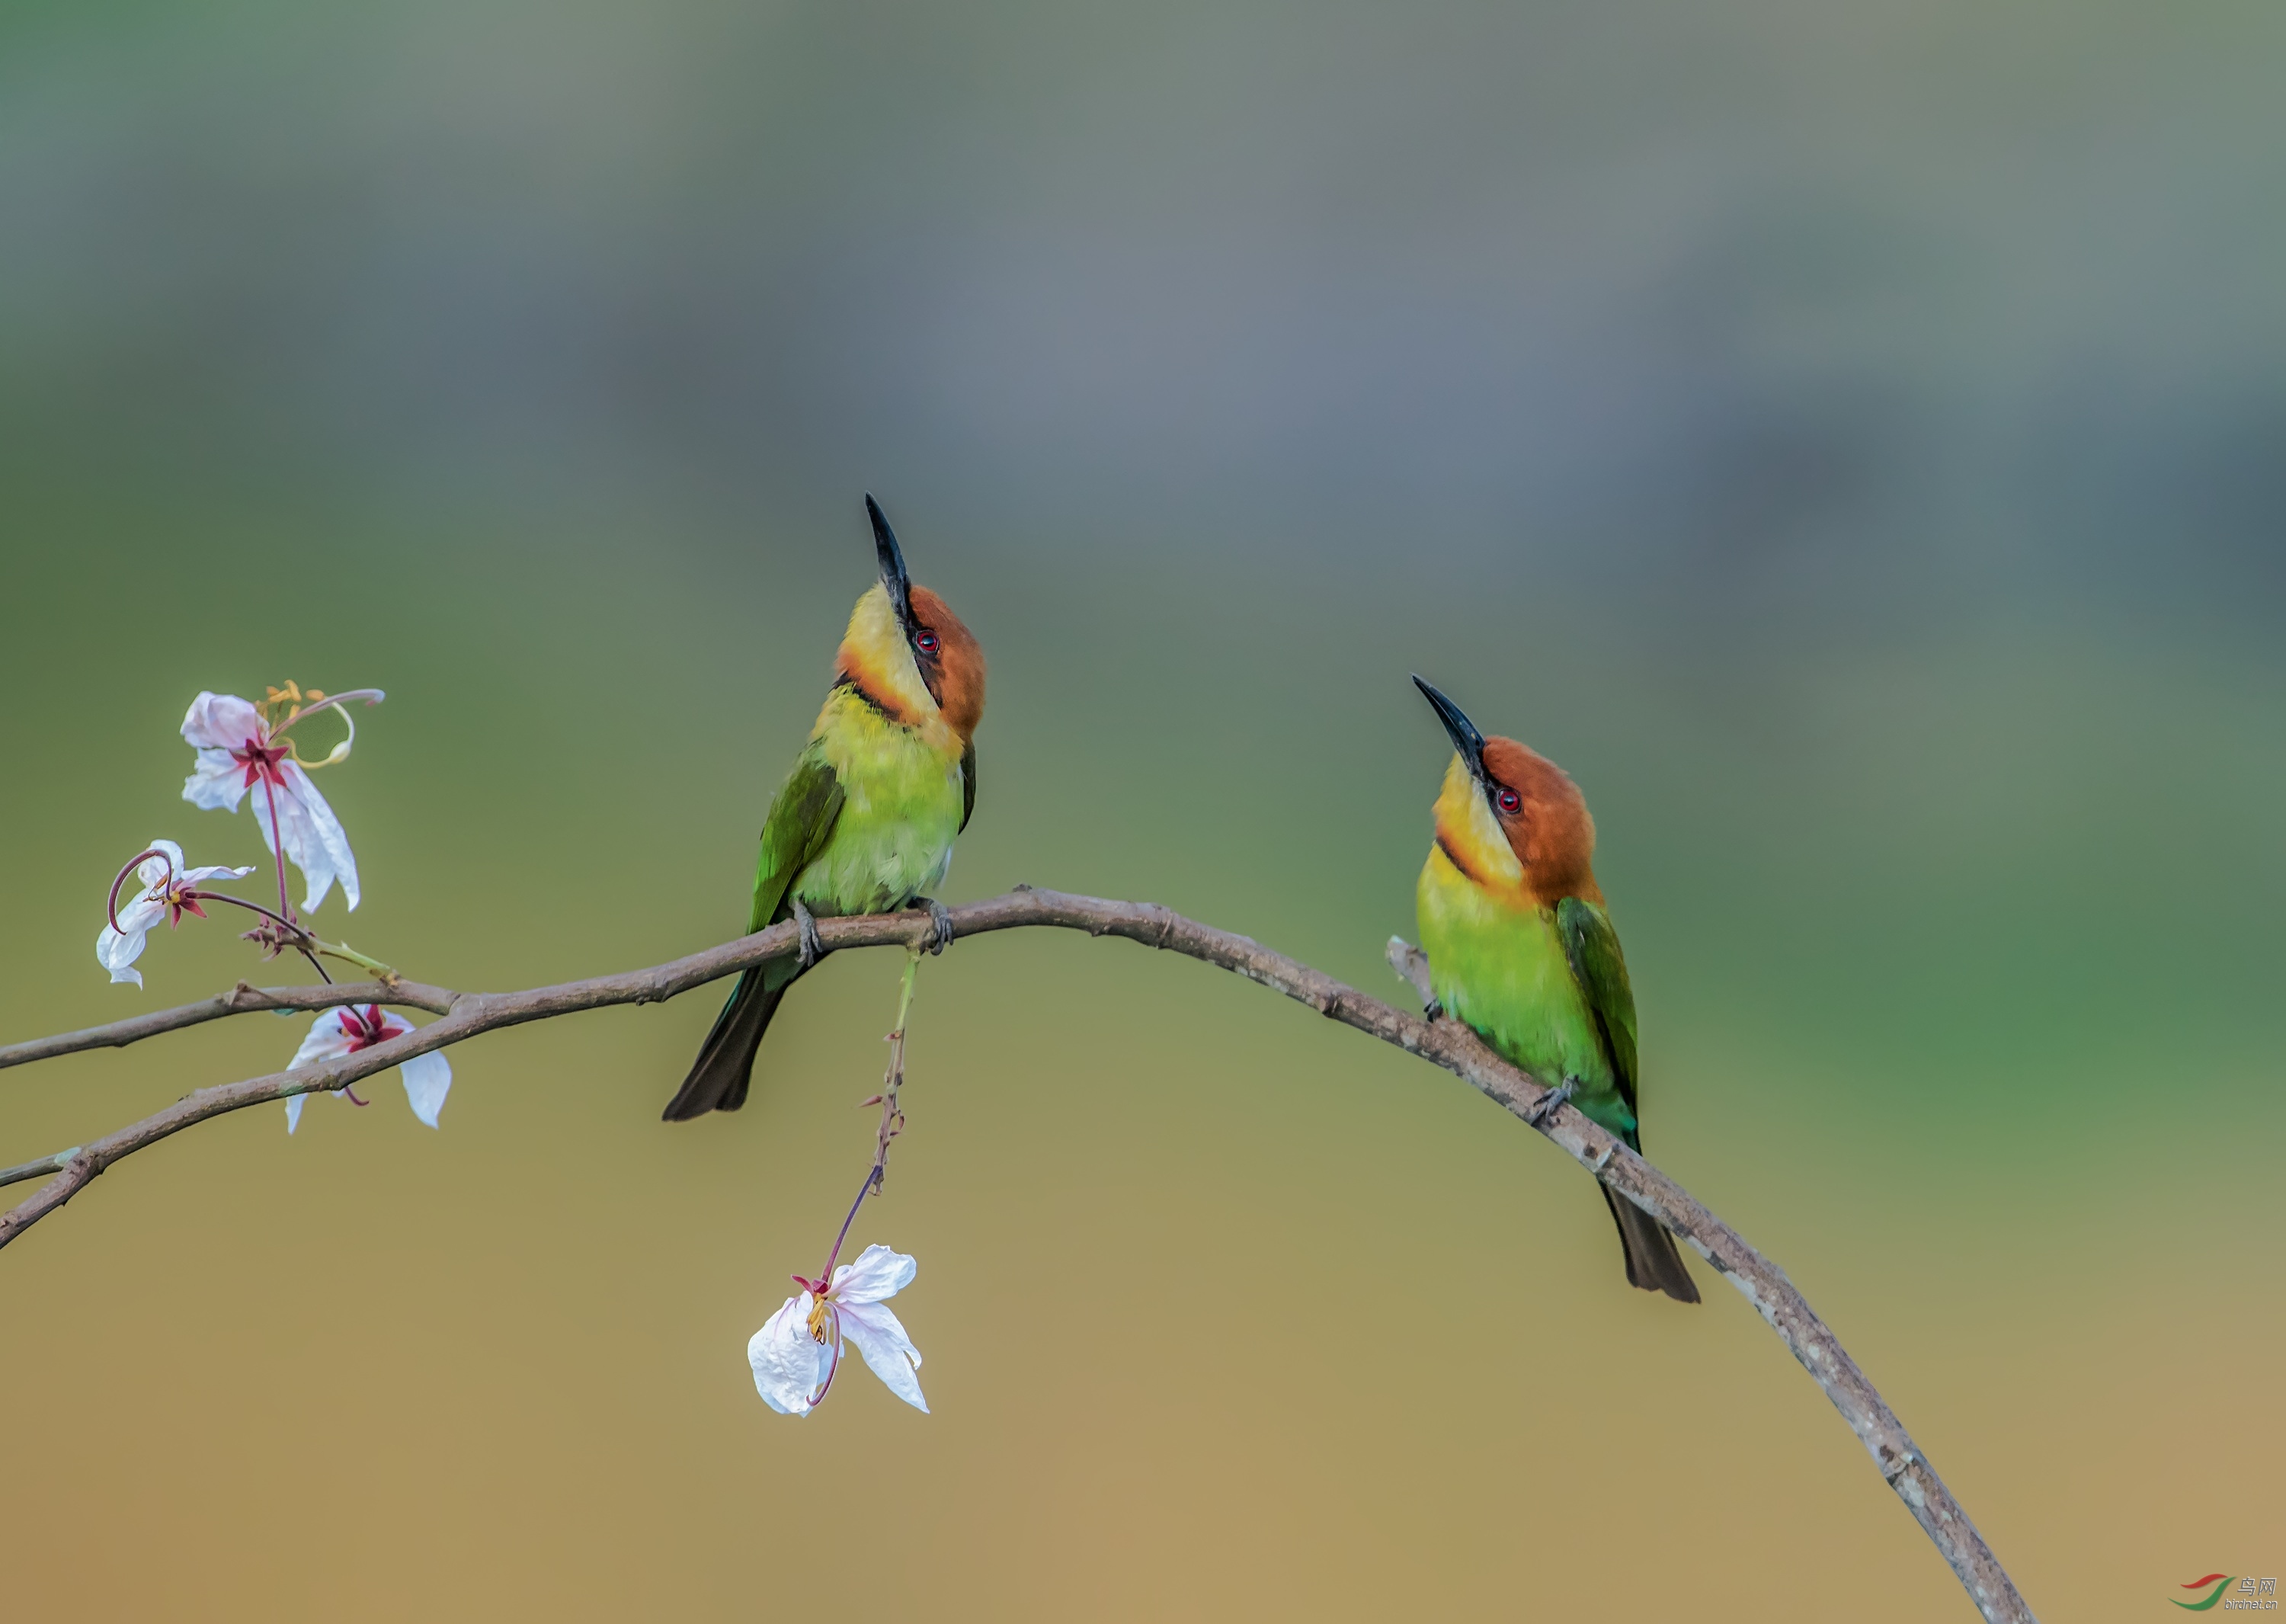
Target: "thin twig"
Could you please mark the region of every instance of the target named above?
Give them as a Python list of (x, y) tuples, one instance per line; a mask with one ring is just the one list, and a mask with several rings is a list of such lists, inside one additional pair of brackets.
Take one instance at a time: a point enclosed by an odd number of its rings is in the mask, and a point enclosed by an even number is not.
[[(0, 1051), (0, 1066), (134, 1040), (256, 1008), (317, 1009), (353, 1002), (394, 1003), (437, 1012), (443, 1018), (407, 1035), (329, 1062), (201, 1090), (148, 1118), (96, 1140), (26, 1165), (31, 1177), (56, 1169), (48, 1184), (0, 1218), (0, 1246), (5, 1246), (122, 1158), (209, 1118), (302, 1093), (330, 1091), (482, 1032), (586, 1009), (655, 1002), (798, 950), (797, 926), (791, 921), (674, 962), (629, 973), (507, 994), (458, 993), (419, 984), (236, 990), (202, 1003)], [(1784, 1273), (1673, 1181), (1573, 1108), (1563, 1105), (1533, 1124), (1617, 1194), (1651, 1214), (1722, 1273), (1749, 1301), (1817, 1383), (1992, 1624), (2029, 1624), (2034, 1616), (1977, 1531), (1867, 1378)], [(1123, 937), (1228, 969), (1452, 1072), (1527, 1121), (1547, 1088), (1501, 1058), (1457, 1021), (1410, 1015), (1242, 936), (1202, 925), (1159, 906), (1024, 888), (949, 911), (954, 938), (1013, 927), (1050, 926)], [(934, 927), (928, 914), (905, 913), (816, 921), (827, 949), (924, 943)]]
[(886, 1039), (891, 1051), (880, 1092), (864, 1103), (879, 1105), (881, 1114), (877, 1131), (877, 1150), (866, 1187), (877, 1194), (885, 1186), (887, 1163), (892, 1141), (901, 1134), (906, 1122), (899, 1101), (903, 1076), (907, 1022), (920, 954), (919, 949), (909, 950), (895, 1028)]

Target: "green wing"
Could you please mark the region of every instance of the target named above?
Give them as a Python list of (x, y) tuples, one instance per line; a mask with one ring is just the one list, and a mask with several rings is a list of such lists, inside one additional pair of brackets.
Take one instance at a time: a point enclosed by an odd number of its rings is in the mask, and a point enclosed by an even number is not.
[(794, 878), (824, 850), (844, 804), (845, 793), (832, 768), (814, 747), (805, 751), (775, 799), (762, 833), (749, 931), (760, 931), (777, 916)]
[(963, 784), (963, 813), (958, 833), (964, 832), (973, 815), (976, 796), (976, 760), (974, 745), (972, 739), (965, 747), (961, 763)]
[(1637, 1045), (1636, 1009), (1628, 970), (1618, 936), (1603, 908), (1577, 897), (1565, 897), (1556, 907), (1556, 920), (1570, 968), (1595, 1019), (1612, 1061), (1617, 1086), (1631, 1116), (1637, 1112)]

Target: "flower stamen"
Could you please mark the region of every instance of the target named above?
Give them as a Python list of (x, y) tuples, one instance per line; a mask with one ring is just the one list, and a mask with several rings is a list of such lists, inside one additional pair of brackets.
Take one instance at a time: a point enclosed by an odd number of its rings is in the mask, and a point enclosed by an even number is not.
[[(314, 689), (299, 697), (308, 701), (306, 708), (298, 706), (269, 727), (268, 737), (273, 743), (301, 720), (320, 710), (334, 710), (348, 728), (348, 737), (335, 745), (324, 759), (311, 762), (301, 758), (290, 740), (285, 749), (306, 772), (347, 760), (352, 752), (356, 728), (346, 702), (360, 699), (368, 706), (380, 703), (386, 697), (382, 690), (361, 688), (328, 696)], [(272, 689), (273, 703), (281, 691)]]
[[(286, 749), (306, 771), (312, 771), (348, 760), (352, 751), (355, 737), (355, 722), (347, 708), (331, 700), (323, 708), (333, 709), (339, 714), (348, 729), (347, 737), (335, 744), (326, 758), (313, 762), (300, 757), (295, 741), (288, 740)], [(288, 725), (307, 713), (297, 713), (288, 719)], [(282, 727), (272, 734), (273, 738), (284, 730)]]

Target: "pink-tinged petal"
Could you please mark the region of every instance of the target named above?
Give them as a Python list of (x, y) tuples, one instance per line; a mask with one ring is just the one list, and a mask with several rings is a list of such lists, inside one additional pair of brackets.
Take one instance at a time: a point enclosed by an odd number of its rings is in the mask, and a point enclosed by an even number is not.
[(847, 1341), (857, 1348), (866, 1364), (895, 1395), (924, 1413), (929, 1413), (916, 1374), (922, 1359), (895, 1313), (883, 1304), (854, 1304), (844, 1303), (840, 1312), (841, 1327)]
[(343, 1029), (343, 1008), (335, 1007), (320, 1013), (289, 1062), (289, 1069), (343, 1056), (351, 1052), (351, 1036)]
[(234, 811), (247, 791), (243, 767), (224, 750), (200, 750), (194, 769), (185, 780), (182, 798), (201, 808)]
[(440, 1127), (438, 1119), (453, 1081), (449, 1063), (442, 1052), (430, 1052), (406, 1061), (400, 1069), (411, 1108), (419, 1120), (433, 1129)]
[(806, 1291), (798, 1297), (789, 1298), (750, 1340), (748, 1356), (758, 1391), (775, 1412), (797, 1415), (808, 1414), (830, 1367), (831, 1352), (811, 1336), (807, 1324), (815, 1302)]
[[(303, 813), (314, 851), (321, 853), (328, 871), (339, 879), (348, 911), (355, 911), (360, 901), (359, 883), (353, 852), (337, 817), (301, 765), (289, 761), (282, 767), (287, 781)], [(304, 863), (305, 871), (311, 875), (311, 900), (304, 905), (314, 910), (325, 892), (313, 870)]]
[(182, 737), (196, 749), (233, 751), (261, 737), (263, 731), (259, 713), (251, 703), (239, 697), (202, 691), (190, 706), (181, 729)]
[(918, 1268), (915, 1259), (877, 1243), (870, 1246), (852, 1263), (836, 1268), (828, 1294), (838, 1303), (860, 1305), (879, 1302), (894, 1295), (913, 1281)]

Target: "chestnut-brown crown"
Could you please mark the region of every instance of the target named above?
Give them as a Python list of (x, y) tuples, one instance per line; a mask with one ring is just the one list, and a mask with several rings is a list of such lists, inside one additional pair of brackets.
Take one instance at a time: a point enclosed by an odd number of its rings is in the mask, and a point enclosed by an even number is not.
[(932, 654), (917, 654), (917, 659), (945, 721), (966, 743), (972, 740), (985, 707), (986, 663), (980, 643), (940, 595), (925, 587), (912, 585), (909, 596), (915, 622), (922, 629), (934, 634), (939, 646)]
[(1486, 740), (1484, 760), (1494, 810), (1510, 847), (1524, 867), (1524, 885), (1543, 905), (1573, 895), (1601, 903), (1603, 899), (1591, 869), (1596, 831), (1583, 795), (1570, 777), (1556, 764), (1513, 739), (1494, 736)]

